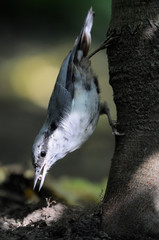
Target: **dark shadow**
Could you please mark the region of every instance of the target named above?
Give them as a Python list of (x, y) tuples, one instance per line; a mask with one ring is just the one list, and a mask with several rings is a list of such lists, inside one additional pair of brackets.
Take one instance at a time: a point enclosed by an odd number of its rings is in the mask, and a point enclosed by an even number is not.
[[(52, 239), (56, 240), (69, 239), (85, 239), (89, 240), (96, 239), (106, 239), (104, 240), (110, 239), (107, 234), (100, 229), (100, 206), (92, 207), (87, 207), (83, 209), (72, 207), (65, 207), (65, 210), (62, 211), (60, 217), (56, 219), (56, 215), (58, 215), (57, 208), (58, 204), (51, 206), (38, 210), (38, 218), (35, 223), (35, 213), (32, 219), (29, 224), (25, 227), (25, 222), (21, 222), (21, 224), (18, 220), (15, 222), (19, 223), (19, 228), (16, 224), (13, 219), (7, 220), (9, 219), (5, 218), (5, 224), (1, 222), (0, 235), (2, 240), (7, 239), (15, 239), (24, 238), (29, 240), (36, 239)], [(52, 221), (47, 224), (47, 219), (48, 221), (50, 212), (54, 216), (56, 220)], [(7, 225), (7, 230), (3, 228)], [(20, 209), (17, 210), (20, 211)], [(44, 219), (45, 216), (45, 221)]]

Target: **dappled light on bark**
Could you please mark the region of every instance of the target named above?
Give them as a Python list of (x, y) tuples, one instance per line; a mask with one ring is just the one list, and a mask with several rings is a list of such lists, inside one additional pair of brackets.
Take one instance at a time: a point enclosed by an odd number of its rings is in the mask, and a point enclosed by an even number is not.
[(157, 201), (159, 193), (159, 138), (158, 134), (159, 130), (159, 103), (158, 99), (159, 83), (158, 74), (159, 60), (159, 46), (158, 42), (159, 36), (158, 18), (159, 4), (157, 0), (142, 2), (144, 1), (126, 1), (114, 0), (112, 3), (112, 17), (109, 30), (108, 35), (112, 32), (116, 32), (117, 37), (108, 49), (108, 55), (110, 79), (110, 83), (114, 92), (114, 99), (117, 110), (118, 131), (126, 134), (123, 136), (116, 136), (115, 151), (111, 166), (107, 190), (104, 198), (103, 211), (103, 226), (110, 236), (119, 239), (149, 239), (149, 235), (155, 240), (159, 234), (158, 224), (159, 214)]

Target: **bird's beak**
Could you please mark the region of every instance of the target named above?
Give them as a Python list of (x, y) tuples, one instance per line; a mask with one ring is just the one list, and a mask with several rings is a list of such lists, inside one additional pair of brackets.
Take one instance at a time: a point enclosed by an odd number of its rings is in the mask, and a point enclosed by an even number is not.
[(33, 188), (34, 190), (37, 184), (38, 180), (40, 181), (39, 191), (40, 191), (43, 185), (45, 178), (45, 177), (47, 173), (47, 168), (45, 164), (43, 164), (41, 168), (36, 169), (35, 173), (34, 184)]

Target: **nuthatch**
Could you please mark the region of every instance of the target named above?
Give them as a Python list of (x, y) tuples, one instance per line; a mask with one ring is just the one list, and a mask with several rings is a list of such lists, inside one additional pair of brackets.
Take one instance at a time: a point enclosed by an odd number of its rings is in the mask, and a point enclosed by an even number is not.
[(98, 121), (99, 115), (105, 113), (107, 114), (110, 125), (113, 127), (113, 123), (109, 114), (109, 110), (106, 105), (100, 103), (98, 82), (97, 78), (93, 72), (91, 67), (91, 63), (89, 59), (88, 53), (91, 43), (91, 31), (93, 23), (93, 18), (94, 14), (91, 7), (88, 13), (81, 31), (72, 49), (65, 58), (63, 62), (52, 94), (50, 100), (46, 119), (43, 126), (40, 131), (35, 140), (32, 151), (33, 163), (35, 170), (34, 189), (39, 179), (40, 181), (39, 191), (41, 189), (46, 175), (51, 166), (58, 160), (62, 158), (69, 153), (79, 148), (89, 137), (95, 129)]

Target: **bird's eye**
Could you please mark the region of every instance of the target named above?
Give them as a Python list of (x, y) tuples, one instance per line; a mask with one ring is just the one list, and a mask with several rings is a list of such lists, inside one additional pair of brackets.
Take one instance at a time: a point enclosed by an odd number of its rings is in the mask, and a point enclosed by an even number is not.
[(41, 151), (41, 154), (40, 152), (41, 157), (45, 157), (46, 156), (46, 152), (45, 151)]

